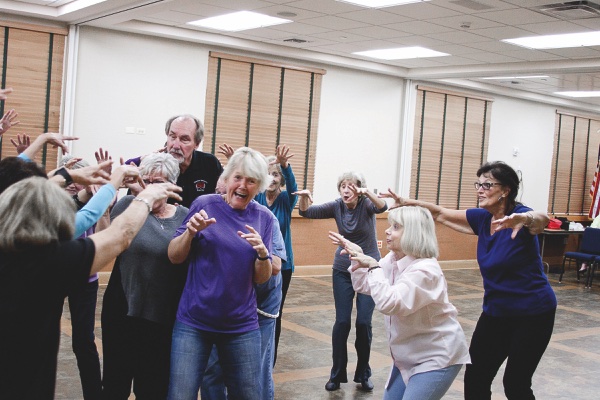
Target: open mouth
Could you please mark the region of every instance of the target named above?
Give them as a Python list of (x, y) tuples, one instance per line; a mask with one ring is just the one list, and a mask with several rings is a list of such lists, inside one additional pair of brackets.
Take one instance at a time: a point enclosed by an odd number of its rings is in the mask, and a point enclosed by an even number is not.
[(246, 194), (241, 193), (237, 192), (234, 192), (234, 196), (243, 200), (247, 199), (248, 195)]

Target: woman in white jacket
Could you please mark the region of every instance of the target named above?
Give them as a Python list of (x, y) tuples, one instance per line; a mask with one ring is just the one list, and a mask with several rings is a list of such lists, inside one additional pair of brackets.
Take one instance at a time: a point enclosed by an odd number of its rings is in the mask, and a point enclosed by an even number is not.
[(390, 226), (386, 231), (387, 248), (391, 251), (379, 261), (363, 254), (361, 248), (332, 231), (329, 235), (334, 244), (344, 247), (345, 254), (350, 254), (352, 282), (355, 290), (372, 296), (377, 310), (384, 314), (393, 366), (385, 390), (384, 399), (423, 400), (441, 399), (457, 376), (462, 366), (470, 361), (465, 335), (457, 319), (457, 309), (448, 301), (447, 284), (437, 259), (438, 249), (434, 221), (429, 211), (421, 207), (404, 207), (390, 211), (388, 218)]

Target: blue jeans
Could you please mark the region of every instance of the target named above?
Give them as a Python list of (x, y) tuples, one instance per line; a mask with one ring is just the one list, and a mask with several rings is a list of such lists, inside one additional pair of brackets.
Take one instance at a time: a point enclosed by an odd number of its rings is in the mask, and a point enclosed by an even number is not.
[(102, 387), (101, 382), (100, 363), (96, 345), (94, 332), (98, 287), (98, 281), (96, 280), (76, 287), (73, 291), (68, 294), (68, 300), (71, 317), (72, 334), (72, 345), (73, 351), (76, 357), (82, 386), (83, 396), (84, 400), (93, 400), (100, 399)]
[(407, 385), (405, 385), (399, 370), (395, 365), (393, 366), (388, 385), (385, 390), (383, 400), (438, 400), (442, 398), (449, 388), (462, 367), (461, 363), (444, 368), (416, 374), (410, 377)]
[(348, 361), (347, 342), (351, 327), (351, 320), (354, 296), (356, 295), (357, 310), (355, 347), (357, 354), (357, 363), (354, 378), (355, 383), (368, 379), (371, 375), (371, 369), (369, 365), (371, 343), (372, 339), (372, 316), (375, 304), (371, 296), (354, 292), (352, 285), (350, 273), (333, 269), (332, 275), (334, 302), (335, 302), (336, 320), (332, 331), (333, 365), (331, 370), (330, 379), (335, 382), (347, 382), (347, 365)]
[[(274, 336), (275, 332), (275, 319), (264, 317), (259, 314), (259, 325), (261, 336), (261, 372), (260, 376), (261, 390), (261, 399), (266, 400), (274, 400), (274, 384), (272, 374), (273, 368), (274, 348), (275, 340)], [(202, 400), (226, 400), (227, 396), (222, 374), (222, 370), (219, 364), (218, 353), (216, 347), (213, 347), (205, 374), (201, 386), (201, 396)]]
[(210, 332), (197, 329), (176, 321), (174, 328), (171, 352), (171, 368), (168, 400), (196, 400), (213, 346), (217, 348), (224, 381), (230, 399), (260, 400), (260, 383), (256, 378), (260, 373), (260, 333), (259, 329), (237, 334), (231, 334)]

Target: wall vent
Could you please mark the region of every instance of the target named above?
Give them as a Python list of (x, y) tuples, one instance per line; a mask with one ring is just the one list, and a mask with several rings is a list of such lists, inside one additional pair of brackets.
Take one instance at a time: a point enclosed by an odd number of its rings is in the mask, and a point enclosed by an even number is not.
[(559, 18), (563, 20), (573, 20), (589, 18), (595, 18), (600, 17), (600, 5), (590, 1), (569, 1), (569, 2), (549, 4), (535, 7), (534, 9), (548, 15)]

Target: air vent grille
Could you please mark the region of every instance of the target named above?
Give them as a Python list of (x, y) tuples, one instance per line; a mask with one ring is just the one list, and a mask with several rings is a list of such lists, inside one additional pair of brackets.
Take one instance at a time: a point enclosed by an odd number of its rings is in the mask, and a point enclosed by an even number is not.
[(589, 1), (572, 1), (568, 2), (551, 4), (535, 7), (535, 10), (539, 11), (545, 14), (565, 20), (573, 20), (589, 18), (596, 18), (600, 16), (600, 5)]

